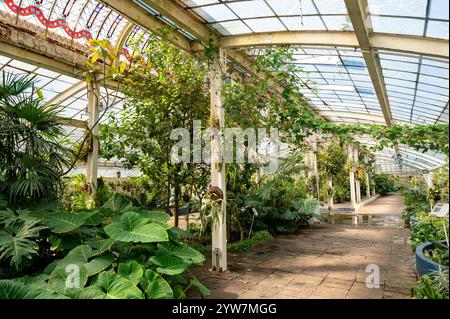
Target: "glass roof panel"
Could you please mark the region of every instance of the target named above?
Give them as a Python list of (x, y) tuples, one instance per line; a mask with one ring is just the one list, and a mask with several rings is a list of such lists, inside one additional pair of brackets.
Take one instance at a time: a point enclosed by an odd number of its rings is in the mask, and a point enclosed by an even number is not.
[(352, 30), (344, 0), (244, 0), (222, 1), (178, 0), (177, 2), (183, 7), (194, 13), (203, 21), (224, 35), (267, 32), (309, 30)]
[(445, 114), (448, 110), (449, 92), (448, 93), (449, 75), (449, 69), (448, 60), (434, 58), (430, 58), (419, 55), (406, 55), (385, 51), (381, 51), (379, 55), (384, 74), (387, 91), (394, 119), (404, 119), (409, 117), (408, 121), (412, 123), (425, 124), (445, 123), (446, 118)]
[(432, 0), (431, 3), (429, 15), (431, 19), (438, 19), (449, 20), (449, 2), (446, 0)]
[(424, 36), (434, 38), (448, 39), (449, 17), (449, 8), (448, 1), (444, 0), (417, 0), (413, 1), (403, 0), (394, 1), (384, 0), (368, 0), (369, 10), (374, 32), (403, 34), (407, 35)]

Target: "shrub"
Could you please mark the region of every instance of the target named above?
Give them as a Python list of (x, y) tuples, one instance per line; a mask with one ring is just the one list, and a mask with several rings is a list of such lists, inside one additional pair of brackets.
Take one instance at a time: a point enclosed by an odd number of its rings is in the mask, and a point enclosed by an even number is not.
[(420, 282), (416, 284), (413, 288), (413, 296), (418, 299), (449, 299), (449, 274), (448, 269), (444, 271), (438, 271), (435, 275), (431, 276), (422, 276)]
[(375, 189), (377, 193), (383, 196), (390, 192), (394, 191), (395, 189), (395, 185), (388, 175), (384, 174), (376, 174), (373, 179), (373, 181), (375, 185)]
[(440, 241), (446, 239), (444, 229), (444, 222), (447, 228), (449, 223), (448, 218), (438, 218), (425, 215), (423, 216), (419, 216), (420, 219), (414, 228), (412, 228), (411, 233), (412, 242), (414, 249), (426, 242), (435, 242)]
[[(72, 212), (57, 211), (17, 212), (6, 210), (0, 212), (0, 221), (6, 228), (0, 235), (0, 256), (18, 268), (24, 258), (41, 257), (36, 253), (43, 250), (35, 239), (45, 227), (47, 234), (43, 241), (52, 245), (47, 249), (52, 253), (53, 261), (42, 270), (34, 271), (32, 277), (28, 276), (7, 280), (0, 280), (0, 298), (74, 298), (89, 299), (93, 298), (138, 299), (184, 298), (187, 290), (196, 286), (202, 295), (208, 294), (208, 289), (197, 280), (187, 273), (190, 266), (202, 264), (205, 259), (203, 255), (185, 244), (183, 239), (192, 235), (177, 228), (171, 228), (166, 224), (170, 218), (165, 212), (149, 211), (142, 208), (133, 207), (129, 200), (116, 194), (102, 208)], [(79, 280), (73, 287), (67, 284), (71, 272), (67, 273), (68, 266), (75, 267), (79, 274)]]

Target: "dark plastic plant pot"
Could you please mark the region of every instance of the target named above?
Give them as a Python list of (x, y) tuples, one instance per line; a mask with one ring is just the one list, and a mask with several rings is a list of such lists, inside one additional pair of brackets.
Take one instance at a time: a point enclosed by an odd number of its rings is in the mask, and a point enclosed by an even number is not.
[[(417, 247), (416, 252), (416, 271), (419, 276), (428, 275), (432, 275), (436, 272), (440, 270), (448, 269), (448, 267), (435, 262), (426, 257), (424, 254), (425, 251), (434, 248), (434, 243), (428, 242)], [(440, 242), (446, 244), (446, 240)]]

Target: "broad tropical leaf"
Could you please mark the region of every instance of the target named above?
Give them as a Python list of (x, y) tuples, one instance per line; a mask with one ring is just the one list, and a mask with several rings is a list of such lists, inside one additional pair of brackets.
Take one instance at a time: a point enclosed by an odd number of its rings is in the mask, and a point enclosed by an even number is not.
[(115, 244), (116, 240), (111, 238), (110, 238), (98, 241), (96, 241), (94, 245), (94, 243), (89, 243), (89, 245), (97, 250), (93, 251), (93, 256), (101, 255), (102, 254), (107, 251), (111, 249), (111, 247)]
[(129, 280), (136, 285), (139, 283), (144, 273), (143, 267), (137, 262), (133, 260), (133, 261), (130, 262), (126, 264), (122, 263), (119, 264), (117, 274)]
[(47, 284), (48, 286), (47, 280), (49, 279), (49, 275), (47, 274), (39, 274), (41, 275), (33, 276), (27, 276), (11, 279), (15, 282), (17, 282), (27, 286), (31, 286), (35, 288), (47, 289)]
[(154, 223), (150, 223), (149, 219), (143, 217), (137, 213), (131, 212), (126, 212), (121, 216), (120, 220), (112, 223), (104, 228), (107, 235), (116, 240), (126, 242), (145, 243), (169, 241), (167, 232), (160, 224)]
[(167, 281), (163, 277), (156, 273), (150, 270), (145, 271), (145, 276), (143, 280), (143, 285), (145, 288), (146, 295), (148, 299), (169, 299), (173, 298), (173, 293), (172, 289)]
[(123, 195), (118, 193), (114, 193), (111, 197), (103, 206), (104, 208), (108, 208), (112, 210), (120, 212), (124, 212), (131, 208), (132, 204), (130, 200)]
[(58, 260), (54, 268), (51, 273), (48, 281), (50, 289), (66, 295), (68, 294), (74, 296), (79, 292), (79, 289), (85, 286), (90, 275), (89, 272), (96, 273), (100, 263), (91, 264), (90, 272), (88, 269), (89, 259), (92, 255), (92, 248), (87, 245), (80, 245), (73, 249), (62, 259)]
[(45, 214), (41, 214), (42, 223), (50, 228), (53, 232), (61, 234), (62, 233), (66, 233), (76, 229), (85, 224), (85, 223), (93, 214), (92, 212), (84, 213), (60, 212), (55, 213)]
[(172, 227), (174, 228), (171, 228), (169, 232), (170, 232), (176, 235), (181, 238), (191, 238), (194, 236), (189, 232), (187, 231), (177, 227)]
[(76, 264), (70, 264), (65, 268), (56, 268), (51, 274), (48, 281), (48, 285), (49, 289), (57, 292), (61, 294), (74, 296), (80, 291), (78, 290), (82, 288), (86, 285), (88, 278), (88, 272), (85, 264), (78, 265)]
[(20, 282), (16, 282), (11, 280), (0, 280), (0, 299), (71, 299), (63, 295), (47, 290), (26, 285)]
[(159, 254), (151, 257), (150, 260), (153, 264), (157, 265), (156, 271), (161, 274), (171, 275), (177, 275), (183, 273), (191, 264), (183, 261), (183, 259), (173, 256), (165, 252)]
[[(93, 288), (87, 292), (94, 296), (95, 292), (96, 298), (117, 299), (143, 299), (144, 297), (142, 291), (134, 284), (129, 280), (122, 277), (118, 275), (112, 270), (103, 272), (99, 275), (98, 279)], [(88, 293), (82, 294), (84, 295)]]
[(92, 255), (92, 248), (88, 245), (80, 245), (71, 250), (63, 259), (58, 262), (57, 268), (64, 267), (69, 264), (84, 264), (88, 262), (88, 260)]
[(170, 220), (170, 216), (165, 212), (161, 211), (151, 211), (141, 208), (133, 208), (128, 211), (132, 211), (137, 213), (144, 217), (149, 219), (153, 222), (162, 223), (164, 223)]
[(45, 227), (35, 225), (40, 221), (36, 219), (31, 219), (23, 222), (17, 222), (1, 231), (0, 229), (0, 260), (10, 259), (10, 265), (18, 269), (22, 263), (24, 258), (31, 259), (33, 255), (37, 254), (39, 247), (32, 239), (39, 236), (39, 231), (45, 228)]
[(201, 253), (190, 247), (184, 245), (180, 245), (169, 242), (163, 243), (158, 244), (159, 248), (165, 252), (171, 255), (182, 259), (186, 263), (200, 264), (205, 261), (205, 257)]
[(98, 273), (99, 273), (107, 268), (112, 264), (114, 260), (112, 256), (110, 255), (105, 255), (107, 256), (102, 256), (95, 258), (89, 262), (85, 265), (88, 272), (88, 276), (92, 276)]
[(195, 278), (192, 278), (190, 281), (190, 285), (195, 287), (198, 288), (199, 291), (202, 296), (206, 296), (210, 294), (210, 290), (199, 281)]

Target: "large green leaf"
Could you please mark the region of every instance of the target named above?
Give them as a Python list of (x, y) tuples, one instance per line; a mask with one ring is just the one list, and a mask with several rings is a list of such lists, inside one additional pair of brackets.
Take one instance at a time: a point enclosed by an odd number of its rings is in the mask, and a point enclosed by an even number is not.
[(176, 257), (165, 252), (162, 252), (159, 254), (151, 257), (150, 260), (153, 264), (157, 265), (156, 271), (161, 274), (171, 275), (177, 275), (182, 273), (191, 265), (183, 261), (183, 259)]
[(122, 277), (114, 273), (114, 270), (102, 272), (99, 276), (98, 279), (93, 288), (84, 293), (83, 296), (90, 294), (91, 296), (95, 295), (95, 298), (118, 299), (143, 299), (144, 297), (142, 291), (134, 284), (129, 280)]
[(206, 296), (210, 294), (210, 290), (199, 281), (195, 278), (192, 278), (190, 281), (190, 285), (195, 287), (198, 288), (199, 291), (202, 296)]
[(89, 276), (93, 275), (108, 267), (112, 262), (112, 258), (100, 258), (94, 259), (90, 264), (89, 260), (92, 256), (92, 248), (87, 245), (80, 245), (73, 249), (62, 259), (58, 260), (51, 273), (48, 282), (49, 288), (60, 293), (73, 296), (77, 294), (81, 288), (83, 288), (86, 284)]
[(98, 273), (99, 273), (107, 268), (113, 263), (114, 259), (111, 255), (105, 255), (107, 256), (102, 256), (95, 258), (86, 264), (86, 268), (88, 272), (88, 276), (92, 276)]
[[(108, 239), (102, 240), (100, 240), (95, 243), (95, 246), (96, 250), (92, 252), (94, 256), (102, 254), (107, 251), (113, 246), (116, 241), (115, 239), (109, 238)], [(90, 246), (94, 247), (93, 245)]]
[(88, 278), (88, 272), (86, 267), (83, 263), (82, 265), (71, 265), (66, 268), (56, 268), (51, 274), (48, 281), (48, 285), (49, 289), (65, 295), (76, 295), (80, 289), (86, 285)]
[(121, 216), (120, 220), (112, 223), (104, 228), (105, 232), (112, 238), (119, 241), (140, 243), (163, 242), (168, 241), (168, 235), (166, 230), (159, 224), (150, 222), (149, 219), (143, 217), (137, 213), (131, 212), (126, 212)]
[(47, 274), (39, 274), (41, 275), (33, 276), (27, 276), (11, 279), (15, 282), (17, 282), (27, 286), (31, 286), (35, 288), (46, 289), (48, 285), (47, 280), (49, 279), (49, 275)]
[(85, 224), (85, 222), (94, 214), (91, 212), (78, 213), (66, 212), (56, 212), (58, 213), (43, 214), (40, 216), (42, 219), (42, 223), (50, 228), (53, 232), (61, 234), (62, 233), (66, 233), (76, 229)]
[(58, 262), (58, 264), (57, 268), (66, 267), (67, 264), (83, 264), (87, 263), (89, 259), (92, 255), (92, 248), (88, 245), (80, 245), (71, 250), (63, 259)]
[(143, 280), (143, 285), (145, 288), (146, 295), (148, 299), (169, 299), (173, 298), (173, 292), (171, 287), (167, 281), (163, 277), (156, 273), (150, 270), (145, 271), (145, 276)]
[(191, 233), (178, 227), (174, 227), (170, 229), (170, 232), (177, 236), (181, 238), (191, 238), (194, 236)]
[(143, 267), (137, 262), (133, 260), (133, 261), (130, 262), (126, 264), (122, 263), (119, 264), (117, 274), (129, 280), (136, 285), (139, 283), (144, 273)]
[(40, 220), (32, 218), (21, 222), (16, 222), (7, 227), (3, 230), (0, 230), (0, 260), (9, 259), (10, 261), (10, 265), (18, 269), (22, 263), (24, 258), (31, 259), (33, 255), (37, 254), (39, 246), (33, 241), (35, 237), (39, 236), (39, 231), (45, 228), (41, 226), (35, 226)]
[(163, 223), (164, 223), (170, 220), (170, 216), (165, 212), (161, 211), (151, 211), (141, 208), (137, 208), (134, 207), (128, 210), (129, 211), (135, 212), (146, 218), (149, 218), (152, 222)]
[(201, 253), (190, 247), (184, 245), (180, 245), (169, 242), (163, 243), (158, 244), (159, 248), (171, 255), (180, 258), (187, 263), (200, 264), (205, 261), (205, 257)]
[(127, 211), (128, 209), (132, 207), (132, 204), (130, 200), (123, 195), (118, 193), (114, 193), (111, 197), (103, 206), (103, 208), (108, 208), (114, 211), (123, 212)]
[(70, 299), (65, 296), (52, 291), (47, 290), (26, 285), (20, 282), (16, 282), (11, 280), (0, 280), (0, 299)]

